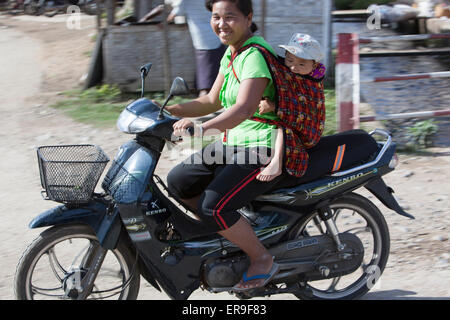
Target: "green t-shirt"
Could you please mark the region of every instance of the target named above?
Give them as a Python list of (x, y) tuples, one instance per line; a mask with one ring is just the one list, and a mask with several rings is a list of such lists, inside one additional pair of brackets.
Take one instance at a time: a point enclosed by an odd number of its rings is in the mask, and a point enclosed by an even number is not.
[[(276, 132), (276, 126), (247, 119), (234, 128), (227, 130), (224, 144), (248, 147), (263, 146), (271, 147), (275, 137), (271, 135)], [(234, 59), (233, 66), (237, 76), (241, 82), (246, 79), (255, 78), (268, 78), (269, 82), (264, 92), (263, 96), (268, 98), (273, 101), (275, 96), (275, 89), (269, 69), (262, 54), (257, 49), (252, 47), (242, 52)], [(233, 73), (232, 66), (228, 67), (231, 59), (231, 51), (228, 47), (220, 63), (220, 68), (219, 72), (224, 75), (224, 82), (220, 92), (219, 98), (222, 104), (225, 109), (235, 106), (240, 84)], [(272, 47), (260, 36), (253, 36), (245, 42), (243, 46), (253, 43), (259, 44), (267, 49), (275, 55), (276, 54)], [(260, 115), (256, 110), (254, 116), (275, 120), (280, 120), (274, 112), (266, 113)]]

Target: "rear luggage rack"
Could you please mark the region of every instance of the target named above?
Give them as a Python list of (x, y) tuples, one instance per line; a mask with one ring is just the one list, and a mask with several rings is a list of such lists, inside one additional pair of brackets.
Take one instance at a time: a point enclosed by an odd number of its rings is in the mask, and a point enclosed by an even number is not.
[(384, 144), (381, 150), (375, 159), (372, 161), (364, 164), (344, 171), (340, 171), (332, 174), (329, 176), (334, 177), (338, 177), (350, 174), (361, 170), (369, 167), (373, 166), (379, 162), (384, 155), (387, 149), (388, 149), (392, 142), (392, 137), (387, 131), (379, 129), (375, 129), (375, 130), (369, 133), (370, 135), (379, 134), (386, 137), (387, 139), (384, 143)]

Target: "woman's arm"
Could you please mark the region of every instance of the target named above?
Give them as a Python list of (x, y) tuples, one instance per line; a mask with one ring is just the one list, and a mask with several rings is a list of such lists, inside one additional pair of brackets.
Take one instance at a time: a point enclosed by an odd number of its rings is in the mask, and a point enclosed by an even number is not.
[(249, 78), (251, 79), (246, 79), (241, 82), (235, 105), (225, 111), (218, 116), (206, 122), (202, 126), (204, 131), (211, 129), (215, 129), (222, 132), (228, 129), (232, 129), (245, 120), (250, 118), (257, 110), (265, 89), (269, 81), (267, 78)]
[(223, 74), (219, 73), (209, 93), (203, 96), (186, 103), (172, 105), (166, 107), (166, 110), (170, 112), (173, 115), (180, 118), (187, 117), (199, 117), (207, 115), (215, 112), (223, 108), (219, 99), (219, 94), (223, 84), (224, 80)]
[[(213, 129), (215, 135), (219, 129), (220, 133), (228, 129), (231, 129), (252, 116), (256, 111), (259, 105), (261, 98), (268, 83), (269, 79), (265, 78), (249, 78), (251, 79), (246, 79), (241, 82), (236, 102), (232, 107), (226, 110), (216, 117), (206, 122), (201, 125), (203, 133), (208, 133), (205, 131)], [(193, 126), (193, 122), (184, 118), (174, 124), (174, 135), (186, 135), (186, 129), (191, 126)], [(196, 102), (204, 97), (195, 100)], [(200, 132), (196, 128), (195, 132)]]

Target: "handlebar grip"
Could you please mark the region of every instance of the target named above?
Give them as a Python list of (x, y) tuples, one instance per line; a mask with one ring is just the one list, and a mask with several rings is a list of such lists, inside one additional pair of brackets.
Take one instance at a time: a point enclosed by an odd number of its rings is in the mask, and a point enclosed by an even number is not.
[(186, 130), (189, 134), (190, 136), (194, 136), (194, 127), (190, 126), (191, 127), (186, 128)]

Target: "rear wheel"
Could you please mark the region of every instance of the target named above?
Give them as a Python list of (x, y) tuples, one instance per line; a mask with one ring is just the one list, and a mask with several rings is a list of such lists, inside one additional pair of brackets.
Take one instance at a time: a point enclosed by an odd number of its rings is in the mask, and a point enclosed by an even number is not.
[[(350, 274), (343, 276), (330, 279), (306, 282), (307, 294), (300, 292), (294, 294), (301, 299), (355, 299), (367, 293), (375, 284), (384, 270), (388, 259), (390, 247), (390, 240), (388, 227), (382, 214), (376, 206), (367, 199), (355, 193), (351, 193), (340, 198), (335, 201), (330, 205), (333, 215), (332, 219), (335, 221), (339, 233), (349, 232), (357, 236), (362, 242), (364, 246), (364, 259), (359, 269)], [(312, 236), (325, 234), (327, 229), (324, 223), (319, 217), (318, 213), (315, 213), (302, 220), (292, 234), (292, 239), (297, 239), (306, 236)]]
[[(53, 227), (41, 233), (27, 249), (22, 256), (16, 269), (15, 282), (15, 294), (17, 299), (22, 300), (55, 299), (76, 299), (78, 295), (77, 286), (81, 281), (87, 270), (83, 268), (89, 248), (101, 246), (91, 228), (85, 225), (63, 225)], [(117, 248), (107, 252), (90, 294), (86, 299), (106, 299), (110, 298), (122, 300), (136, 299), (139, 289), (140, 279), (136, 256), (123, 241), (119, 241)]]

